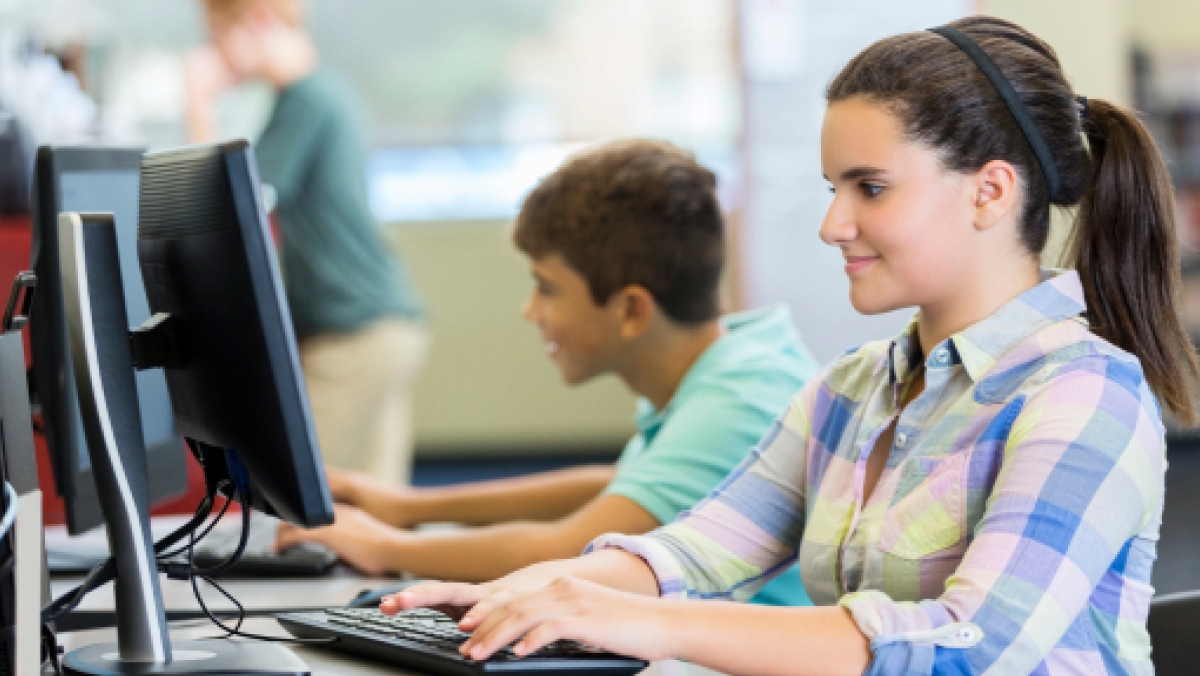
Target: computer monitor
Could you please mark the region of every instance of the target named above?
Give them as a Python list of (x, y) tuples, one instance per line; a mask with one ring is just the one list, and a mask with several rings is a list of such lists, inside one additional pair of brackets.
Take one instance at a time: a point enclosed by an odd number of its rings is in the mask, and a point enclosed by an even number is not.
[(142, 161), (138, 247), (141, 270), (155, 323), (131, 338), (120, 290), (122, 286), (113, 221), (107, 214), (62, 214), (59, 223), (64, 296), (83, 424), (116, 565), (118, 644), (85, 647), (68, 655), (63, 664), (70, 674), (150, 673), (147, 663), (154, 663), (153, 673), (249, 673), (307, 673), (290, 652), (269, 643), (218, 641), (175, 642), (175, 654), (186, 652), (187, 660), (172, 660), (172, 647), (165, 623), (147, 514), (145, 456), (142, 452), (133, 369), (163, 365), (179, 431), (194, 445), (209, 478), (223, 478), (252, 490), (247, 503), (307, 528), (332, 523), (333, 510), (301, 374), (296, 343), (261, 198), (257, 168), (249, 144), (243, 141), (146, 154)]
[[(63, 498), (68, 531), (76, 535), (103, 523), (92, 468), (86, 448), (68, 349), (58, 253), (58, 219), (60, 212), (103, 212), (113, 214), (124, 286), (123, 293), (129, 318), (136, 326), (150, 317), (147, 297), (138, 272), (137, 241), (139, 172), (143, 150), (131, 148), (79, 147), (41, 147), (37, 154), (33, 191), (32, 265), (39, 279), (29, 327), (35, 393), (41, 412), (57, 493)], [(143, 438), (147, 452), (151, 504), (179, 496), (187, 491), (185, 448), (175, 425), (165, 377), (161, 371), (149, 370), (136, 375)]]

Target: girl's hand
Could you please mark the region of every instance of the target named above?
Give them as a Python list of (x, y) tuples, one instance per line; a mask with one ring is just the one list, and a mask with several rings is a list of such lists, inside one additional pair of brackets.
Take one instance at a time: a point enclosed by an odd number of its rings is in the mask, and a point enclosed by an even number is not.
[(614, 652), (650, 660), (666, 659), (670, 654), (666, 629), (670, 625), (662, 618), (672, 605), (655, 598), (622, 592), (570, 576), (572, 560), (547, 562), (528, 567), (493, 582), (483, 584), (443, 583), (434, 582), (417, 585), (382, 601), (380, 608), (386, 615), (418, 607), (434, 607), (455, 616), (465, 607), (471, 608), (460, 620), (459, 628), (475, 633), (460, 649), (464, 656), (478, 660), (485, 659), (503, 646), (525, 637), (513, 650), (521, 657), (557, 639), (573, 639)]
[[(479, 584), (444, 582), (425, 582), (410, 587), (399, 593), (382, 599), (380, 609), (385, 614), (392, 615), (403, 610), (428, 607), (438, 609), (453, 615), (461, 616), (473, 626), (486, 617), (490, 609), (511, 599), (529, 594), (547, 586), (558, 578), (568, 575), (573, 560), (539, 562), (491, 582)], [(447, 609), (458, 609), (453, 613), (449, 613)]]
[(512, 650), (518, 657), (524, 657), (558, 639), (571, 639), (612, 652), (652, 661), (672, 658), (670, 629), (673, 625), (666, 617), (674, 604), (658, 599), (615, 590), (579, 578), (561, 577), (537, 591), (518, 597), (492, 600), (485, 619), (476, 614), (481, 602), (460, 622), (460, 628), (474, 633), (459, 649), (469, 659), (482, 660), (515, 641)]

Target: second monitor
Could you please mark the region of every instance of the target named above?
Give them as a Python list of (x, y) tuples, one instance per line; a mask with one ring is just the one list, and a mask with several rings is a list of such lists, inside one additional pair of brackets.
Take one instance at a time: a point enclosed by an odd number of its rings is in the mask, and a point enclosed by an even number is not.
[[(150, 317), (149, 305), (138, 266), (137, 241), (139, 173), (143, 151), (135, 148), (47, 147), (38, 150), (33, 189), (32, 265), (40, 279), (30, 318), (31, 351), (36, 396), (40, 407), (57, 490), (65, 503), (67, 527), (73, 536), (103, 523), (84, 435), (68, 349), (60, 272), (58, 222), (60, 212), (103, 212), (113, 214), (124, 286), (123, 293), (130, 321), (136, 326)], [(148, 460), (151, 503), (182, 495), (187, 489), (185, 450), (176, 426), (164, 374), (157, 370), (137, 372), (136, 377), (142, 432)]]

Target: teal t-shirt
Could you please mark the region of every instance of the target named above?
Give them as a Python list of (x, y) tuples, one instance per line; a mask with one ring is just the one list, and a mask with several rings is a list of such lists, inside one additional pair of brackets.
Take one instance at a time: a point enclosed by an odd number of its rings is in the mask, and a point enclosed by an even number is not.
[(275, 211), (281, 230), (280, 258), (288, 301), (296, 333), (301, 338), (316, 334), (354, 331), (385, 316), (421, 317), (422, 305), (400, 262), (391, 257), (369, 206), (366, 184), (366, 147), (349, 91), (329, 73), (320, 69), (280, 91), (271, 117), (255, 148), (261, 179), (274, 188), (278, 199)]
[[(729, 315), (720, 320), (727, 331), (696, 360), (665, 409), (657, 412), (646, 399), (639, 400), (635, 421), (639, 431), (627, 444), (618, 463), (616, 476), (604, 493), (625, 496), (650, 512), (662, 524), (669, 524), (712, 492), (747, 456), (810, 377), (816, 376), (820, 365), (800, 343), (787, 308), (777, 307)], [(811, 605), (794, 565), (760, 590), (750, 601), (770, 605)]]

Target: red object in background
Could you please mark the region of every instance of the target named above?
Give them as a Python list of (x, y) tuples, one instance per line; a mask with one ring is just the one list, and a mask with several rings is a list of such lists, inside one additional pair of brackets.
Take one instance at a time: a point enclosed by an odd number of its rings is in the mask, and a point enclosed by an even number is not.
[[(31, 231), (29, 217), (0, 217), (0, 290), (6, 298), (12, 280), (18, 272), (31, 269), (30, 258)], [(43, 511), (45, 524), (52, 525), (65, 523), (65, 513), (63, 503), (55, 490), (48, 452), (44, 435), (36, 432), (34, 436), (40, 485), (43, 495)], [(173, 514), (192, 513), (204, 495), (204, 483), (202, 471), (184, 448), (187, 458), (187, 474), (188, 488), (185, 496), (163, 503), (152, 510), (152, 514)], [(30, 354), (27, 331), (25, 337), (27, 368)]]

